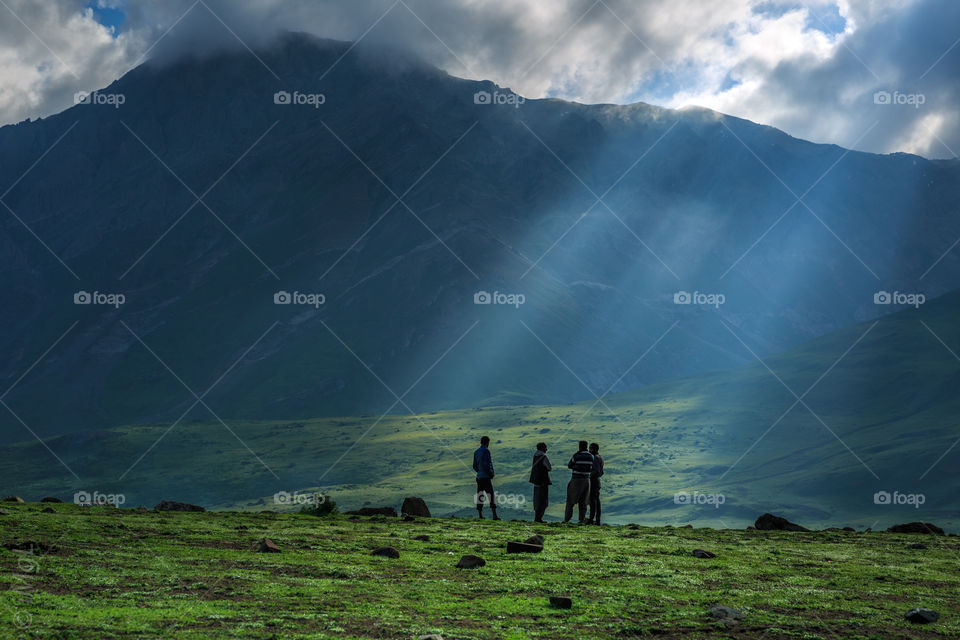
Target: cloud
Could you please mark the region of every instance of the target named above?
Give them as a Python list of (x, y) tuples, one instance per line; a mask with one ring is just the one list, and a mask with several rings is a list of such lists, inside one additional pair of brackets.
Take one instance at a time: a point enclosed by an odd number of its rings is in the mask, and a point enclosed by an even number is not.
[[(5, 0), (38, 37), (14, 19), (2, 23), (0, 119), (6, 122), (63, 109), (74, 91), (104, 86), (147, 55), (156, 60), (231, 47), (256, 49), (282, 30), (306, 31), (325, 37), (404, 46), (455, 75), (493, 80), (530, 97), (551, 96), (586, 102), (627, 102), (640, 100), (673, 107), (696, 104), (778, 127), (798, 137), (878, 152), (909, 151), (936, 157), (953, 157), (960, 148), (958, 77), (960, 50), (952, 27), (960, 23), (960, 4), (952, 0), (682, 0), (667, 3), (653, 0), (359, 0), (199, 0), (109, 0), (127, 14), (120, 35), (113, 34), (76, 0)], [(923, 97), (923, 104), (877, 104), (873, 98), (878, 91)]]

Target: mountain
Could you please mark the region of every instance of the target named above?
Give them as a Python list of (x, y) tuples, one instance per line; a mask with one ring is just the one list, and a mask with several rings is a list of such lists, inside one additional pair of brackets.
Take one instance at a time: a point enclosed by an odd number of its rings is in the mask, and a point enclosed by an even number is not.
[[(458, 79), (403, 55), (289, 34), (267, 49), (226, 53), (159, 66), (145, 64), (59, 116), (0, 128), (0, 187), (3, 191), (0, 371), (5, 390), (2, 432), (7, 441), (117, 425), (197, 419), (283, 420), (511, 404), (568, 402), (752, 361), (740, 341), (766, 356), (896, 308), (873, 303), (877, 290), (939, 295), (955, 287), (960, 252), (947, 251), (959, 236), (960, 163), (905, 155), (877, 156), (797, 140), (775, 129), (700, 109), (671, 110), (645, 105), (582, 105), (556, 100), (524, 100), (492, 83)], [(723, 295), (723, 305), (673, 304), (680, 291)], [(78, 292), (97, 293), (123, 296), (123, 305), (74, 304)], [(273, 304), (278, 293), (322, 294), (323, 304)], [(474, 304), (495, 292), (505, 304)]]
[[(195, 421), (86, 431), (0, 447), (5, 464), (0, 474), (3, 490), (35, 501), (46, 494), (68, 499), (77, 491), (124, 494), (128, 506), (152, 505), (163, 499), (187, 500), (221, 508), (276, 509), (273, 493), (321, 491), (345, 508), (398, 504), (406, 494), (424, 497), (435, 515), (472, 515), (474, 486), (471, 455), (481, 434), (489, 434), (497, 476), (494, 481), (506, 515), (530, 517), (529, 465), (536, 442), (545, 441), (555, 469), (549, 518), (558, 517), (568, 473), (564, 466), (578, 438), (597, 440), (605, 457), (604, 512), (611, 523), (695, 523), (725, 528), (748, 526), (761, 512), (774, 512), (811, 527), (856, 525), (875, 528), (917, 520), (933, 522), (953, 532), (960, 528), (960, 511), (957, 507), (960, 424), (960, 325), (960, 291), (911, 309), (831, 333), (779, 355), (731, 370), (700, 374), (593, 401), (561, 405), (493, 407), (422, 414), (311, 419), (300, 421)], [(76, 477), (50, 455), (57, 455)]]

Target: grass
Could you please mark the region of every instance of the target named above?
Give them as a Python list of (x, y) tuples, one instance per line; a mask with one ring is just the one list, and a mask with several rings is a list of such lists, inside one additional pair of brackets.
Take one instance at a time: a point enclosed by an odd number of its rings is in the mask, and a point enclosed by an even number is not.
[[(788, 533), (694, 528), (599, 527), (437, 518), (412, 520), (339, 516), (317, 518), (296, 514), (216, 512), (185, 514), (54, 504), (55, 514), (40, 512), (46, 504), (3, 505), (10, 515), (0, 517), (0, 598), (6, 630), (19, 628), (24, 636), (62, 638), (409, 638), (437, 632), (447, 639), (542, 638), (736, 638), (871, 639), (956, 637), (960, 632), (960, 578), (956, 573), (957, 538), (856, 532)], [(542, 533), (547, 541), (541, 554), (506, 555), (505, 543), (535, 534)], [(919, 627), (904, 620), (904, 612), (920, 605), (942, 613), (939, 622)], [(707, 613), (715, 603), (737, 608), (745, 617), (730, 628)], [(484, 556), (486, 567), (466, 571), (453, 567), (463, 553)], [(281, 547), (282, 554), (255, 553), (250, 546), (266, 535)], [(369, 550), (384, 544), (400, 549), (400, 559), (372, 557)], [(560, 611), (547, 605), (550, 595), (572, 596), (574, 608)], [(696, 559), (690, 554), (695, 547), (714, 551), (716, 559)], [(45, 545), (31, 552), (8, 549), (26, 543)], [(919, 540), (929, 548), (910, 549)], [(412, 540), (423, 533), (429, 541)]]

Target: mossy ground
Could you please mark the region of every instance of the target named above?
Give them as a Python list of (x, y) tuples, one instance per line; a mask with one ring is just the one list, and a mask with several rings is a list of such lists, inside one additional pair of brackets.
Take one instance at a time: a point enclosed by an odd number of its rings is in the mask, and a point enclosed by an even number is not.
[[(709, 529), (605, 527), (445, 518), (403, 520), (237, 512), (165, 513), (53, 504), (56, 513), (41, 513), (46, 504), (3, 504), (9, 515), (0, 516), (0, 599), (3, 637), (100, 638), (412, 638), (435, 632), (448, 639), (685, 638), (763, 638), (846, 639), (939, 638), (960, 636), (960, 582), (957, 538), (876, 533), (791, 533)], [(506, 541), (523, 539), (541, 532), (547, 541), (541, 554), (506, 555)], [(919, 627), (904, 620), (904, 612), (919, 605), (940, 611), (940, 622)], [(713, 604), (729, 605), (745, 613), (742, 621), (729, 628), (707, 614)], [(484, 556), (486, 567), (465, 571), (454, 567), (461, 554)], [(266, 535), (284, 550), (278, 554), (255, 553), (250, 546)], [(400, 559), (372, 557), (369, 550), (382, 544), (399, 548)], [(550, 595), (569, 595), (575, 604), (569, 611), (548, 606)], [(718, 553), (716, 559), (697, 559), (690, 553), (697, 547)], [(11, 548), (40, 545), (31, 552)], [(927, 549), (908, 548), (921, 541)], [(412, 540), (423, 533), (430, 541)]]

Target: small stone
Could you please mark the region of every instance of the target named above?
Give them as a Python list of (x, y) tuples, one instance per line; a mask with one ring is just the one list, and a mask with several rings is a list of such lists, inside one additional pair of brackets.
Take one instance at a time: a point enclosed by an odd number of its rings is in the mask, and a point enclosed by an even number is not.
[(535, 534), (524, 541), (525, 544), (536, 545), (543, 547), (545, 540), (543, 536), (539, 534)]
[(141, 505), (136, 508), (136, 511), (141, 512), (148, 512), (149, 510), (146, 506), (142, 505)]
[(920, 543), (913, 543), (906, 546), (907, 549), (912, 549), (921, 550), (929, 548), (924, 544)]
[(443, 636), (436, 634), (430, 634), (426, 635), (418, 636), (417, 640), (444, 640)]
[(398, 514), (394, 507), (383, 507), (379, 508), (371, 507), (363, 507), (357, 510), (346, 511), (344, 515), (372, 516), (381, 515), (396, 518)]
[(461, 557), (456, 566), (456, 568), (462, 568), (460, 569), (481, 567), (485, 565), (486, 561), (481, 557), (469, 554)]
[(388, 546), (384, 546), (382, 547), (378, 547), (372, 550), (371, 555), (396, 559), (400, 557), (400, 553), (396, 548)]
[(715, 558), (716, 554), (712, 552), (706, 550), (700, 549), (695, 549), (693, 552), (693, 556), (697, 558), (709, 559), (710, 558)]
[(739, 620), (744, 617), (741, 612), (733, 608), (725, 606), (717, 605), (710, 608), (710, 613), (713, 618), (722, 620), (731, 621)]
[(507, 554), (520, 553), (540, 553), (543, 549), (542, 545), (531, 544), (518, 542), (507, 542)]
[(412, 540), (426, 542), (430, 540), (429, 536), (425, 534), (421, 534), (413, 537)]
[(43, 513), (56, 513), (56, 510), (50, 507), (47, 507), (43, 509), (40, 511)]
[(3, 499), (4, 502), (20, 503), (24, 503), (23, 499), (17, 496), (9, 496)]
[(911, 622), (919, 624), (925, 624), (935, 622), (939, 619), (940, 614), (934, 610), (922, 608), (915, 608), (908, 611), (905, 615), (905, 619)]
[(63, 500), (59, 499), (59, 498), (47, 496), (47, 497), (42, 498), (40, 502), (45, 503), (63, 503)]
[(280, 553), (281, 549), (271, 540), (268, 538), (262, 538), (258, 544), (257, 551), (263, 553)]
[(155, 506), (155, 510), (160, 511), (200, 512), (207, 511), (204, 507), (183, 502), (171, 501), (164, 500)]
[(791, 531), (806, 532), (810, 530), (789, 521), (785, 518), (768, 513), (765, 513), (757, 519), (754, 526), (758, 530), (772, 530)]
[(8, 515), (8, 512), (6, 510), (2, 509), (0, 509), (0, 516), (4, 516)]
[(570, 597), (558, 596), (550, 596), (549, 601), (551, 606), (555, 608), (564, 609), (568, 609), (572, 608), (572, 600)]

